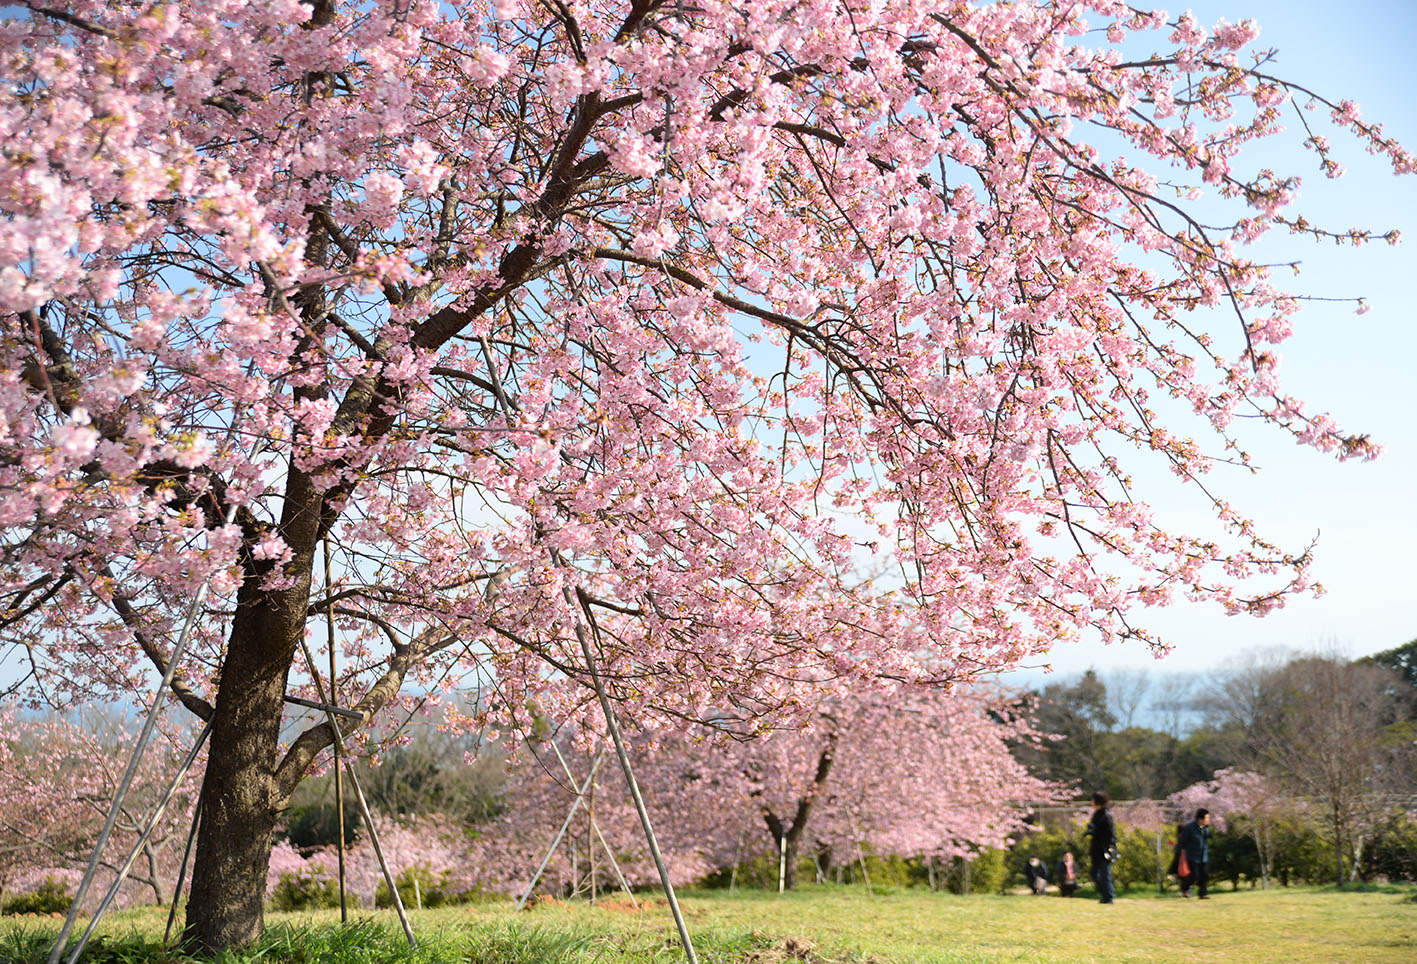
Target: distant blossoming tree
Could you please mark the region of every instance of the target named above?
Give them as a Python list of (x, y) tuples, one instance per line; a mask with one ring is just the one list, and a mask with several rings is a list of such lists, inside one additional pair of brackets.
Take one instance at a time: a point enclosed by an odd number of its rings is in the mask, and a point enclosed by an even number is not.
[[(864, 852), (949, 858), (972, 855), (978, 848), (1002, 846), (1007, 837), (1022, 832), (1030, 804), (1059, 803), (1066, 795), (1064, 788), (1034, 778), (1012, 757), (1011, 744), (1036, 738), (1026, 714), (988, 690), (961, 687), (947, 694), (925, 692), (845, 697), (822, 706), (807, 730), (786, 729), (739, 741), (716, 742), (695, 733), (664, 735), (640, 747), (640, 781), (665, 836), (664, 846), (687, 879), (734, 865), (743, 854), (769, 852), (782, 860), (786, 889), (795, 888), (798, 857), (805, 852), (849, 864)], [(488, 882), (503, 889), (523, 888), (575, 797), (573, 787), (586, 781), (590, 755), (568, 750), (574, 782), (561, 771), (553, 750), (530, 744), (518, 754), (507, 788), (508, 810), (481, 832), (479, 844), (487, 850)], [(621, 777), (609, 772), (599, 777), (593, 803), (596, 823), (612, 851), (628, 863), (622, 868), (632, 884), (649, 883), (655, 876)], [(601, 856), (602, 886), (616, 884), (613, 872)], [(591, 838), (580, 852), (588, 853), (600, 846)], [(564, 875), (566, 861), (560, 858), (552, 870)]]
[[(126, 750), (137, 734), (115, 720), (76, 720), (55, 716), (35, 718), (0, 709), (0, 883), (0, 891), (11, 895), (33, 888), (51, 875), (73, 889), (90, 857), (126, 759)], [(201, 779), (202, 758), (198, 759), (147, 839), (141, 843), (127, 884), (117, 894), (118, 905), (141, 902), (165, 903), (174, 897), (179, 862)], [(176, 732), (145, 756), (115, 827), (114, 845), (101, 866), (100, 888), (112, 883), (124, 858), (140, 841), (141, 832), (189, 747), (182, 744), (190, 735)], [(91, 911), (104, 891), (91, 893), (85, 907)]]
[[(1248, 50), (1258, 28), (1143, 12), (1111, 0), (977, 4), (954, 0), (700, 2), (476, 0), (150, 3), (59, 0), (7, 10), (0, 35), (0, 525), (0, 628), (30, 667), (23, 696), (59, 703), (140, 690), (171, 657), (183, 614), (211, 587), (173, 692), (213, 728), (187, 926), (192, 942), (213, 951), (258, 935), (272, 832), (283, 805), (333, 735), (322, 724), (280, 744), (283, 697), (314, 692), (298, 649), (312, 617), (332, 609), (341, 629), (340, 698), (368, 723), (411, 681), (424, 697), (475, 673), (503, 695), (484, 712), (505, 722), (530, 701), (571, 720), (587, 707), (584, 639), (628, 720), (651, 725), (731, 706), (740, 718), (805, 719), (813, 686), (838, 693), (857, 678), (938, 681), (1002, 666), (1087, 631), (1149, 639), (1134, 610), (1187, 597), (1259, 614), (1310, 585), (1308, 553), (1275, 547), (1199, 480), (1215, 456), (1248, 462), (1231, 430), (1237, 415), (1258, 418), (1343, 459), (1375, 451), (1281, 390), (1273, 345), (1289, 335), (1297, 303), (1244, 248), (1271, 228), (1333, 236), (1290, 209), (1297, 177), (1237, 162), (1244, 145), (1277, 134), (1291, 109), (1324, 174), (1339, 172), (1321, 125), (1333, 125), (1408, 174), (1414, 158), (1347, 104), (1276, 79)], [(1152, 513), (1130, 474), (1150, 459), (1211, 500), (1229, 541), (1179, 531)], [(896, 575), (889, 582), (858, 577), (862, 554)], [(322, 543), (333, 551), (333, 580), (316, 578)], [(1165, 413), (1178, 408), (1200, 416), (1195, 433)]]
[(1274, 858), (1273, 836), (1275, 824), (1283, 815), (1306, 810), (1306, 802), (1285, 795), (1278, 784), (1262, 774), (1233, 767), (1216, 771), (1212, 780), (1200, 782), (1175, 793), (1167, 801), (1182, 820), (1189, 819), (1200, 806), (1212, 811), (1215, 825), (1220, 830), (1226, 830), (1228, 820), (1238, 817), (1245, 818), (1240, 829), (1255, 842), (1263, 887), (1267, 889)]
[(1012, 743), (1033, 741), (1036, 736), (1026, 716), (985, 692), (960, 690), (945, 696), (934, 694), (897, 695), (889, 699), (848, 699), (823, 707), (814, 726), (806, 732), (786, 732), (742, 745), (719, 766), (736, 768), (746, 792), (750, 822), (769, 832), (775, 849), (785, 852), (786, 886), (794, 886), (800, 845), (847, 864), (865, 852), (938, 858), (971, 857), (979, 848), (1002, 847), (1007, 839), (1022, 832), (1029, 806), (1059, 802), (1066, 796), (1062, 788), (1032, 777), (1010, 752)]

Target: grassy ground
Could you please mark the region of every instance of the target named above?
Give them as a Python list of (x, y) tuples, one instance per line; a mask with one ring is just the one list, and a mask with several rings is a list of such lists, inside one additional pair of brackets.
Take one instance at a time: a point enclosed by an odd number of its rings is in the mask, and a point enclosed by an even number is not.
[[(1123, 897), (1111, 908), (1082, 899), (937, 895), (913, 891), (873, 896), (860, 889), (823, 887), (779, 897), (752, 892), (687, 894), (682, 901), (702, 964), (782, 964), (786, 962), (886, 964), (1129, 964), (1280, 962), (1287, 964), (1417, 964), (1417, 890), (1397, 887), (1362, 892), (1304, 889), (1216, 894), (1212, 901)], [(393, 964), (670, 964), (683, 959), (671, 920), (662, 903), (637, 913), (623, 900), (610, 900), (600, 907), (547, 903), (518, 915), (500, 904), (430, 910), (412, 915), (422, 946), (410, 954), (390, 913), (362, 913), (355, 928), (339, 930), (335, 913), (268, 915), (269, 934), (262, 946), (226, 962), (248, 964)], [(186, 958), (158, 945), (166, 914), (146, 908), (105, 919), (105, 938), (89, 961), (113, 964), (178, 962)], [(45, 919), (0, 919), (0, 962), (42, 961), (59, 923)]]

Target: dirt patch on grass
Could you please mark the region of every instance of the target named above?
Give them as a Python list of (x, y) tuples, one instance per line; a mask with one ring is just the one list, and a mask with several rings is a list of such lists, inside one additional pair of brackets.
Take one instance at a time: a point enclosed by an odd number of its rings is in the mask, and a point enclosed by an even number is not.
[(552, 895), (534, 895), (526, 901), (525, 909), (547, 908), (562, 907), (566, 906), (566, 902)]
[(665, 902), (661, 899), (647, 898), (637, 898), (637, 905), (624, 897), (597, 900), (595, 907), (614, 912), (632, 914), (661, 908), (665, 906)]
[(804, 962), (808, 964), (825, 961), (816, 951), (816, 944), (809, 938), (789, 936), (778, 939), (767, 946), (751, 951), (743, 959), (748, 964), (784, 964), (784, 962)]

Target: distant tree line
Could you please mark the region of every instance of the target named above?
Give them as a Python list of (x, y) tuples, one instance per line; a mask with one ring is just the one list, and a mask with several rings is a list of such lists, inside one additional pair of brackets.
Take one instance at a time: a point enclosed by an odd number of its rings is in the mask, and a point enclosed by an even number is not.
[[(1102, 675), (1090, 670), (1073, 679), (1050, 684), (1034, 692), (1039, 729), (1060, 738), (1042, 747), (1018, 747), (1017, 754), (1040, 778), (1075, 782), (1081, 795), (1102, 788), (1115, 799), (1165, 801), (1227, 769), (1261, 774), (1288, 805), (1275, 811), (1276, 872), (1283, 879), (1350, 881), (1378, 877), (1417, 879), (1417, 645), (1416, 641), (1354, 661), (1334, 655), (1267, 656), (1198, 676), (1133, 671)], [(1257, 878), (1261, 871), (1255, 834), (1217, 837), (1216, 870), (1220, 876)]]
[[(1017, 699), (1019, 714), (1052, 739), (1018, 741), (1011, 753), (1037, 780), (1074, 785), (1079, 802), (1093, 789), (1104, 789), (1117, 801), (1142, 801), (1117, 810), (1122, 857), (1114, 872), (1121, 887), (1164, 887), (1175, 825), (1199, 803), (1222, 815), (1213, 842), (1212, 877), (1240, 884), (1417, 879), (1417, 645), (1416, 641), (1355, 661), (1332, 655), (1269, 656), (1200, 675), (1135, 671), (1085, 674), (1048, 684)], [(13, 912), (47, 892), (64, 893), (88, 854), (112, 760), (126, 746), (119, 719), (102, 726), (77, 720), (13, 717), (0, 744), (1, 770), (26, 777), (0, 786), (0, 907)], [(434, 824), (456, 838), (437, 842), (450, 853), (494, 831), (499, 817), (526, 804), (520, 782), (508, 782), (506, 760), (474, 736), (416, 724), (393, 736), (357, 768), (376, 821), (388, 820), (414, 837)], [(939, 855), (892, 837), (876, 844), (858, 834), (853, 858), (833, 862), (810, 847), (789, 863), (806, 880), (926, 886), (965, 893), (1004, 890), (1020, 882), (1024, 861), (1036, 854), (1051, 868), (1067, 849), (1087, 862), (1080, 827), (1087, 805), (1054, 808), (1003, 851), (981, 844), (972, 853)], [(278, 835), (291, 855), (313, 855), (335, 846), (340, 832), (331, 773), (308, 778), (291, 799)], [(174, 811), (141, 867), (144, 884), (160, 902), (172, 893), (191, 800)], [(775, 886), (780, 872), (776, 848), (765, 858), (740, 838), (731, 861), (707, 870), (707, 885)], [(344, 825), (346, 844), (358, 844), (366, 836), (351, 796), (346, 795)], [(935, 777), (940, 801), (972, 796), (942, 777)], [(926, 809), (930, 792), (917, 785), (907, 796)], [(999, 723), (1013, 711), (1011, 703), (995, 703)], [(420, 890), (436, 896), (438, 881), (429, 876)], [(146, 783), (133, 800), (142, 803), (150, 796)], [(173, 734), (179, 750), (191, 735)], [(540, 809), (559, 820), (559, 806)], [(128, 900), (147, 900), (134, 888)]]
[[(1101, 674), (1091, 671), (1041, 687), (1023, 699), (1041, 732), (1057, 735), (1041, 745), (1020, 742), (1013, 752), (1039, 779), (1075, 783), (1081, 797), (1099, 787), (1117, 800), (1151, 800), (1166, 814), (1129, 827), (1123, 813), (1123, 858), (1117, 870), (1122, 885), (1156, 886), (1159, 839), (1167, 863), (1179, 799), (1225, 770), (1260, 773), (1287, 803), (1268, 817), (1261, 837), (1250, 814), (1234, 813), (1216, 838), (1213, 872), (1217, 880), (1254, 881), (1270, 870), (1278, 883), (1417, 878), (1417, 640), (1355, 662), (1335, 655), (1271, 655), (1204, 674), (1127, 671)], [(485, 756), (466, 762), (472, 744), (434, 730), (419, 729), (408, 743), (386, 750), (364, 778), (372, 807), (393, 818), (436, 812), (475, 830), (507, 806), (501, 759)], [(1008, 887), (1030, 853), (1037, 851), (1052, 865), (1064, 850), (1086, 851), (1066, 819), (1044, 834), (1030, 834), (1008, 851), (982, 851), (972, 859), (944, 865), (912, 855), (871, 854), (867, 865), (842, 868), (843, 881), (925, 884), (968, 892)], [(287, 816), (288, 840), (301, 849), (334, 843), (334, 803), (328, 776), (303, 786)], [(739, 885), (756, 883), (756, 869), (745, 862), (736, 875)], [(355, 813), (347, 801), (346, 833), (355, 835)], [(776, 879), (775, 862), (759, 868), (770, 885)], [(806, 880), (820, 871), (803, 859)]]

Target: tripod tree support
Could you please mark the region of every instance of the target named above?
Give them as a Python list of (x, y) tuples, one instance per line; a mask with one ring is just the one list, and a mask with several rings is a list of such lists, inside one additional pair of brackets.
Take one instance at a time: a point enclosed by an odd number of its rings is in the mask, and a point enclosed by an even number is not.
[[(562, 588), (563, 599), (574, 622), (576, 635), (622, 769), (653, 858), (689, 964), (698, 964), (696, 954), (665, 863), (621, 736), (619, 726), (594, 658), (588, 626), (589, 617), (582, 609), (576, 594), (572, 589), (573, 581), (567, 581)], [(512, 416), (512, 406), (502, 386), (487, 337), (478, 336), (492, 382), (493, 391), (499, 406), (509, 420)], [(547, 554), (554, 567), (564, 570), (568, 568), (558, 548), (547, 546)]]
[[(331, 704), (326, 707), (326, 718), (331, 730), (336, 759), (344, 758), (345, 766), (377, 859), (390, 891), (393, 904), (410, 946), (416, 947), (417, 943), (400, 896), (398, 888), (389, 868), (361, 786), (351, 760), (345, 752), (341, 733)], [(321, 703), (327, 703), (323, 685), (308, 645), (302, 637), (300, 645), (317, 692), (317, 697)]]
[(584, 795), (594, 778), (603, 758), (604, 753), (602, 749), (595, 757), (585, 783), (578, 789), (575, 800), (541, 863), (516, 906), (515, 910), (520, 911), (525, 905), (551, 858), (559, 846), (577, 811), (583, 803)]
[[(169, 784), (161, 800), (121, 866), (116, 877), (69, 956), (67, 964), (75, 964), (88, 942), (102, 917), (112, 903), (138, 855), (146, 843), (209, 736), (211, 727), (209, 722), (200, 731), (198, 738)], [(174, 893), (173, 904), (175, 909), (176, 894)]]
[[(176, 643), (154, 696), (142, 730), (120, 781), (87, 867), (69, 909), (64, 923), (47, 960), (47, 964), (57, 964), (77, 919), (83, 898), (91, 885), (116, 820), (162, 709), (164, 691), (171, 685), (188, 642), (198, 614), (208, 594), (210, 579), (209, 575), (199, 587), (189, 606)], [(226, 524), (230, 525), (235, 517), (237, 508), (234, 504), (226, 514)]]
[[(622, 872), (617, 859), (605, 840), (592, 812), (590, 823), (591, 827), (603, 850), (608, 858), (620, 884), (636, 910), (640, 907), (634, 894)], [(574, 787), (575, 779), (558, 747), (553, 740), (551, 745), (565, 773)]]
[[(698, 964), (696, 954), (664, 860), (626, 750), (615, 715), (594, 659), (586, 623), (572, 589), (568, 585), (563, 588), (563, 595), (575, 618), (575, 631), (617, 754), (650, 851), (654, 861), (689, 964)], [(562, 562), (558, 553), (552, 550), (553, 556), (558, 565)]]

